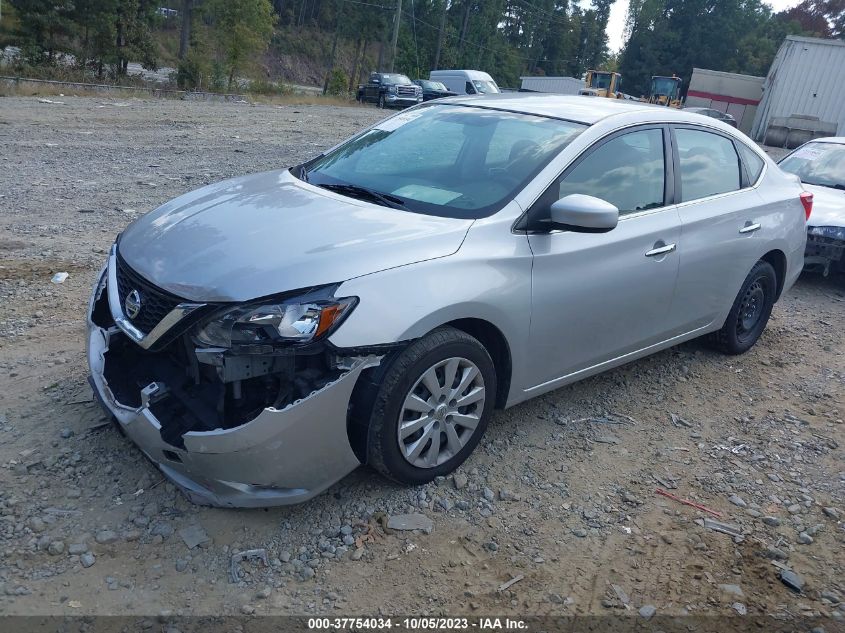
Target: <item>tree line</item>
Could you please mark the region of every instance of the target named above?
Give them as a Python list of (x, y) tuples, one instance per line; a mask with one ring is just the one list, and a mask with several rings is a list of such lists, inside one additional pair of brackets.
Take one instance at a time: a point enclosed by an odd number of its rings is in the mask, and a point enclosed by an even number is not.
[(845, 0), (805, 0), (791, 9), (776, 14), (761, 0), (630, 0), (626, 25), (628, 38), (621, 55), (619, 69), (623, 76), (623, 90), (639, 95), (648, 93), (650, 76), (678, 74), (684, 81), (684, 86), (688, 86), (693, 67), (761, 76), (765, 76), (780, 45), (788, 34), (827, 38), (845, 38)]
[(580, 76), (588, 69), (617, 69), (623, 73), (623, 90), (633, 94), (646, 94), (651, 74), (679, 74), (687, 85), (693, 66), (760, 75), (765, 74), (784, 36), (791, 33), (841, 38), (845, 29), (845, 0), (805, 0), (795, 8), (776, 14), (761, 0), (630, 0), (626, 26), (626, 44), (617, 56), (608, 51), (606, 29), (613, 0), (593, 0), (587, 8), (574, 0), (204, 0), (78, 0), (8, 0), (16, 15), (15, 33), (27, 63), (50, 65), (61, 55), (73, 54), (77, 66), (99, 74), (125, 75), (130, 60), (153, 70), (160, 62), (155, 34), (168, 27), (178, 29), (178, 81), (187, 88), (232, 89), (239, 76), (249, 75), (269, 47), (271, 56), (319, 40), (318, 62), (325, 68), (325, 87), (334, 93), (351, 92), (358, 80), (371, 70), (393, 70), (414, 77), (427, 77), (429, 70), (440, 68), (475, 68), (489, 71), (502, 86), (518, 87), (520, 75)]

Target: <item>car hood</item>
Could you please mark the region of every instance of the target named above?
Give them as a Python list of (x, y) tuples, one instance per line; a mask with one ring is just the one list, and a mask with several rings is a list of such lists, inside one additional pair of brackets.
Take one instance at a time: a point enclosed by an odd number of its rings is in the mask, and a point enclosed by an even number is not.
[(808, 226), (830, 226), (845, 227), (845, 191), (822, 186), (803, 184), (804, 188), (813, 194), (813, 206), (811, 215), (808, 221)]
[(240, 177), (211, 185), (178, 197), (132, 223), (119, 238), (118, 253), (133, 270), (160, 288), (191, 301), (239, 302), (301, 288), (338, 282), (390, 268), (454, 254), (460, 246), (473, 220), (436, 217), (389, 208), (345, 197), (302, 182), (285, 170)]

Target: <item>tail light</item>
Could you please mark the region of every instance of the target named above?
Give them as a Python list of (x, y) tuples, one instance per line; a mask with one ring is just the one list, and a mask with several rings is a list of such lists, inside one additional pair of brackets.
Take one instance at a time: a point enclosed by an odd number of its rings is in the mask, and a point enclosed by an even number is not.
[(814, 194), (806, 191), (800, 194), (800, 199), (805, 211), (806, 216), (806, 220), (809, 220), (812, 212)]

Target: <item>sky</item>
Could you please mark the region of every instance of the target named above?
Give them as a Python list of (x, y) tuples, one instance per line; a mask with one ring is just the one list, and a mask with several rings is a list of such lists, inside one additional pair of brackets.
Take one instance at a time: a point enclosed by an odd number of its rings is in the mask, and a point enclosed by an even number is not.
[[(607, 30), (608, 36), (608, 46), (612, 52), (617, 52), (624, 46), (624, 30), (628, 4), (628, 0), (616, 0), (611, 9)], [(799, 4), (801, 0), (771, 0), (766, 3), (772, 7), (774, 12), (779, 12)]]

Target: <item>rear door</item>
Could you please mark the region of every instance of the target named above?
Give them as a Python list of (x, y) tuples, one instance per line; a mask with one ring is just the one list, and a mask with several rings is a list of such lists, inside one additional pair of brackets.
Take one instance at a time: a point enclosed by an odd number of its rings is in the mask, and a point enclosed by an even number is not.
[(670, 205), (674, 183), (668, 127), (659, 125), (634, 128), (606, 137), (583, 155), (553, 183), (528, 213), (541, 218), (553, 202), (569, 194), (587, 194), (610, 202), (621, 210), (618, 226), (605, 234), (556, 231), (528, 235), (533, 255), (530, 351), (529, 389), (571, 375), (662, 341), (667, 337), (668, 321), (678, 270), (680, 224), (676, 209)]
[(751, 242), (765, 240), (766, 228), (778, 225), (779, 220), (773, 217), (753, 185), (762, 170), (762, 161), (758, 156), (759, 165), (745, 168), (740, 157), (740, 151), (750, 151), (738, 145), (731, 136), (709, 128), (677, 125), (672, 126), (677, 165), (675, 187), (682, 226), (684, 247), (681, 253), (678, 286), (671, 319), (676, 332), (686, 332), (708, 326), (730, 308), (743, 281), (763, 251)]

